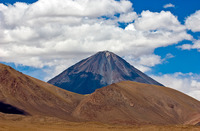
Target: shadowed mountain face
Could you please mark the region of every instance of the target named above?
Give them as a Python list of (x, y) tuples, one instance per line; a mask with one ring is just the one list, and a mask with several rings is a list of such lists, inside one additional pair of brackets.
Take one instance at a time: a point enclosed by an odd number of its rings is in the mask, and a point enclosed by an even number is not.
[(0, 112), (8, 114), (19, 114), (23, 115), (27, 114), (23, 111), (17, 108), (12, 106), (13, 105), (6, 104), (2, 102), (0, 102)]
[(71, 116), (71, 114), (78, 104), (82, 99), (84, 96), (70, 92), (67, 91), (54, 86), (45, 82), (44, 82), (23, 74), (6, 65), (0, 64), (0, 111), (5, 113), (18, 114), (25, 114), (22, 112), (25, 112), (30, 115), (38, 115), (51, 116), (69, 120), (74, 120), (76, 119)]
[(104, 52), (99, 52), (96, 54), (86, 59), (85, 59), (70, 67), (54, 78), (48, 81), (48, 83), (49, 83), (67, 90), (78, 93), (83, 94), (89, 94), (93, 92), (97, 89), (111, 84), (114, 83), (127, 80), (143, 83), (158, 85), (162, 85), (132, 66), (120, 57), (111, 52), (107, 51), (102, 51)]

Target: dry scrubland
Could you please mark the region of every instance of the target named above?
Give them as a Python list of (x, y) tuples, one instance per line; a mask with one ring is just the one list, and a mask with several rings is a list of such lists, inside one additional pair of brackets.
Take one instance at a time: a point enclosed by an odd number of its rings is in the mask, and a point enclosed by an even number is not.
[(200, 130), (200, 126), (157, 126), (153, 125), (137, 126), (125, 126), (111, 125), (94, 122), (70, 122), (63, 120), (55, 118), (47, 117), (41, 117), (37, 116), (31, 117), (26, 117), (18, 115), (10, 115), (0, 114), (0, 131), (123, 131), (121, 130), (129, 131), (187, 131), (189, 130), (194, 131), (198, 131)]

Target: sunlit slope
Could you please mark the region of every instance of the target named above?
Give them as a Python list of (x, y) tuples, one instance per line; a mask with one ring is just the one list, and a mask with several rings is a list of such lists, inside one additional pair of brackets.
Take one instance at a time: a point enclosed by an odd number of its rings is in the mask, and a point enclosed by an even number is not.
[(11, 105), (26, 112), (27, 114), (32, 115), (39, 115), (52, 116), (69, 120), (75, 120), (71, 115), (71, 114), (76, 107), (77, 105), (84, 96), (70, 92), (67, 91), (59, 88), (47, 83), (23, 74), (6, 65), (0, 64), (0, 102)]
[(161, 86), (140, 83), (129, 81), (124, 81), (119, 83), (118, 83), (107, 86), (97, 90), (81, 102), (74, 112), (74, 116), (84, 119), (103, 122), (106, 123), (113, 123), (136, 124), (161, 124), (165, 125), (172, 124), (183, 124), (190, 120), (194, 118), (194, 116), (199, 117), (200, 111), (200, 102), (180, 92), (173, 89)]

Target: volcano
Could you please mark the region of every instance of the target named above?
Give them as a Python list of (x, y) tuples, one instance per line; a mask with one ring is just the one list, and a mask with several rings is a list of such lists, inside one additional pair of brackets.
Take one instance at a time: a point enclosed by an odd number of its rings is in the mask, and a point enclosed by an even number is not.
[[(80, 121), (82, 126), (86, 127), (89, 125), (82, 125), (82, 122), (98, 122), (107, 124), (144, 125), (183, 125), (187, 124), (192, 125), (199, 125), (200, 121), (200, 102), (178, 91), (166, 87), (129, 81), (118, 82), (96, 90), (92, 93), (87, 95), (81, 95), (67, 91), (19, 72), (8, 66), (0, 64), (0, 131), (1, 129), (1, 123), (3, 122), (10, 126), (14, 122), (18, 127), (18, 122), (22, 122), (21, 124), (27, 124), (23, 122), (30, 121), (30, 123), (36, 122), (44, 124), (43, 120), (50, 121), (58, 126), (57, 124), (60, 119), (66, 120), (69, 122), (77, 122), (76, 127)], [(49, 122), (45, 124), (49, 126)], [(65, 123), (64, 125), (70, 125)], [(24, 119), (24, 121), (20, 120)]]
[(117, 55), (111, 52), (107, 51), (103, 51), (95, 54), (85, 59), (70, 67), (54, 78), (53, 78), (47, 82), (49, 83), (59, 87), (67, 90), (70, 91), (81, 94), (89, 94), (93, 92), (97, 89), (111, 84), (114, 83), (122, 81), (128, 81), (126, 80), (137, 82), (156, 85), (163, 86), (163, 85), (156, 81), (151, 78), (134, 67)]

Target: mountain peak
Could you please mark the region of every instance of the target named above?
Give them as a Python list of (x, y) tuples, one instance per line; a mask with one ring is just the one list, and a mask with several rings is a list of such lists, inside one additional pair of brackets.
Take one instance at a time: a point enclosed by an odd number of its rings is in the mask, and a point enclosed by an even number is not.
[(95, 54), (102, 53), (103, 54), (110, 53), (115, 54), (107, 50), (104, 51), (100, 51)]
[[(70, 122), (84, 122), (88, 121), (90, 122), (95, 121), (107, 124), (124, 124), (139, 125), (150, 124), (159, 125), (186, 124), (199, 125), (200, 121), (200, 105), (198, 101), (182, 93), (170, 88), (134, 82), (130, 81), (126, 81), (115, 83), (97, 90), (93, 93), (86, 96), (74, 93), (64, 90), (21, 73), (6, 65), (0, 64), (0, 120), (6, 120), (6, 126), (16, 118), (22, 120), (33, 122), (43, 119), (46, 121), (50, 120), (53, 122), (60, 121), (60, 119), (64, 119)], [(75, 86), (71, 86), (78, 91), (84, 90), (89, 92), (92, 87), (97, 88), (98, 82), (106, 76), (103, 76), (98, 79), (94, 79), (94, 76), (97, 76), (101, 74), (96, 75), (91, 72), (74, 73), (75, 67), (81, 64), (90, 58), (88, 58), (75, 65), (63, 72), (63, 74), (67, 73), (71, 85), (78, 84)], [(28, 119), (26, 119), (26, 115), (30, 115)], [(145, 77), (140, 74), (139, 73), (140, 77)], [(11, 117), (12, 116), (12, 121), (9, 121)], [(24, 116), (20, 117), (19, 114)], [(122, 77), (122, 75), (118, 77)]]
[(59, 75), (49, 81), (49, 83), (70, 91), (82, 94), (88, 94), (93, 92), (97, 89), (111, 84), (114, 83), (127, 80), (144, 83), (158, 85), (162, 85), (135, 68), (123, 59), (117, 55), (111, 52), (107, 51), (101, 51), (85, 59), (70, 67)]
[(106, 57), (107, 59), (109, 56), (113, 57), (118, 56), (112, 52), (105, 50), (107, 51), (102, 51), (98, 52), (94, 55), (92, 57), (96, 55), (101, 55)]
[(106, 50), (107, 51), (102, 51), (95, 53), (98, 54), (103, 54), (108, 55), (113, 54), (115, 54), (111, 52)]
[(100, 55), (100, 56), (108, 58), (109, 56), (113, 57), (117, 55), (112, 52), (108, 51), (101, 51), (99, 52), (98, 52), (94, 55), (90, 57), (92, 57)]

